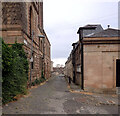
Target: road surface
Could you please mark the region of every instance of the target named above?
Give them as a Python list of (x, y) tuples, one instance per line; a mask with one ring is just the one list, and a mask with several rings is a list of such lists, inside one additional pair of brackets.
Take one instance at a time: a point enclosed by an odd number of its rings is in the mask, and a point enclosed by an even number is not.
[(30, 95), (26, 96), (28, 97), (23, 97), (18, 100), (19, 101), (9, 103), (3, 107), (3, 114), (117, 114), (118, 112), (118, 106), (116, 105), (101, 104), (100, 101), (103, 99), (99, 97), (101, 96), (95, 96), (77, 93), (73, 93), (69, 91), (68, 86), (64, 77), (59, 76), (57, 77), (53, 77), (48, 80), (45, 84), (36, 88), (30, 89)]

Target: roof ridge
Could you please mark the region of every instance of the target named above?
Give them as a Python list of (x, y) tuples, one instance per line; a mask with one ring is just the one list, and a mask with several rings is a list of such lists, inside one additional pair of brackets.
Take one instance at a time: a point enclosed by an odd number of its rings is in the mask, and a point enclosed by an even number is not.
[[(105, 30), (111, 29), (112, 30), (120, 31), (120, 29), (108, 28), (106, 29)], [(103, 31), (104, 31), (104, 30), (103, 29)]]
[(84, 25), (87, 26), (97, 26), (102, 24), (86, 24), (88, 25)]

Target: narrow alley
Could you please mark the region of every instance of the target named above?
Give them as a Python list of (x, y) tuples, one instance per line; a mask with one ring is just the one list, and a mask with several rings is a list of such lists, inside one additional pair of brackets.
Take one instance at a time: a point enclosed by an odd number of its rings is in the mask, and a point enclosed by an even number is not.
[[(99, 94), (90, 94), (78, 93), (70, 92), (66, 81), (64, 77), (62, 76), (55, 76), (51, 78), (43, 85), (39, 86), (35, 88), (30, 89), (30, 94), (25, 97), (20, 98), (18, 101), (12, 102), (4, 106), (3, 107), (3, 114), (117, 114), (118, 112), (118, 106), (112, 102), (112, 100), (117, 102), (117, 98), (114, 96), (106, 96), (107, 99), (107, 97), (111, 100), (111, 104), (106, 104), (104, 103), (103, 94), (102, 96)], [(105, 99), (105, 96), (104, 97)]]
[(0, 108), (3, 115), (12, 114), (22, 114), (21, 116), (25, 114), (64, 114), (120, 114), (120, 46), (120, 21), (116, 21), (120, 18), (120, 1), (116, 0), (104, 1), (106, 0), (97, 0), (97, 2), (93, 0), (84, 1), (80, 0), (26, 0), (2, 0), (0, 3), (0, 20), (1, 24), (0, 27), (0, 37), (1, 43), (0, 47), (1, 69), (0, 73), (2, 78), (0, 79), (1, 91), (0, 98), (1, 102)]

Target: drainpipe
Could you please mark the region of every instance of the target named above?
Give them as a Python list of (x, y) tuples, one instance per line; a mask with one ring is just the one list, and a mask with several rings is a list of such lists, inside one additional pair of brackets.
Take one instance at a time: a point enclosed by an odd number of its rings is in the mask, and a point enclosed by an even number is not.
[(31, 81), (32, 79), (31, 80), (32, 76), (32, 64), (31, 64), (33, 61), (33, 42), (34, 36), (33, 38), (34, 34), (34, 31), (32, 31), (32, 40), (31, 47), (31, 51), (30, 64), (30, 88), (31, 86)]

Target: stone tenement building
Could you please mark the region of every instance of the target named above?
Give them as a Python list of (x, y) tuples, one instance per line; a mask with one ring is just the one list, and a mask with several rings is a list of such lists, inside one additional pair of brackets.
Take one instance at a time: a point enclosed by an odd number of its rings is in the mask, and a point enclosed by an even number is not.
[(23, 47), (26, 53), (29, 63), (29, 77), (31, 81), (33, 81), (37, 78), (40, 78), (42, 70), (43, 70), (46, 79), (50, 77), (51, 62), (50, 51), (50, 43), (46, 34), (43, 27), (43, 3), (42, 1), (40, 2), (2, 2), (2, 30), (2, 37), (7, 44), (14, 44), (16, 40), (19, 43), (25, 44), (24, 45)]

